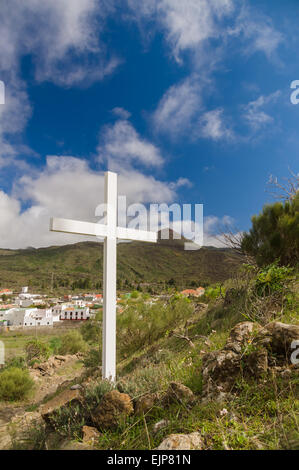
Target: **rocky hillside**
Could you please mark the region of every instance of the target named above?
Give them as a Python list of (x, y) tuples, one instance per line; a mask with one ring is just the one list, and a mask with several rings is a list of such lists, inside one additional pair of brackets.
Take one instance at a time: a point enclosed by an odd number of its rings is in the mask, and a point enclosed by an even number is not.
[[(142, 344), (132, 341), (131, 309), (138, 309), (138, 316), (149, 314), (141, 304), (129, 304), (127, 319), (117, 319), (123, 333), (118, 332), (118, 382), (113, 384), (101, 380), (97, 342), (90, 341), (90, 350), (84, 354), (84, 368), (59, 386), (55, 393), (34, 401), (34, 409), (18, 410), (19, 403), (12, 407), (17, 411), (10, 424), (5, 424), (0, 435), (0, 446), (27, 449), (185, 449), (207, 450), (212, 449), (299, 449), (299, 430), (298, 426), (299, 406), (299, 365), (292, 359), (293, 341), (299, 339), (298, 282), (288, 281), (288, 294), (274, 292), (265, 296), (256, 295), (256, 279), (251, 279), (249, 287), (239, 280), (228, 283), (225, 296), (205, 304), (196, 303), (186, 308), (179, 302), (180, 315), (168, 316), (167, 305), (153, 336), (143, 331)], [(45, 362), (31, 366), (31, 373), (41, 384), (46, 377), (55, 378), (64, 359), (59, 355)], [(169, 311), (178, 308), (171, 299)], [(93, 327), (97, 330), (99, 325), (94, 322)]]

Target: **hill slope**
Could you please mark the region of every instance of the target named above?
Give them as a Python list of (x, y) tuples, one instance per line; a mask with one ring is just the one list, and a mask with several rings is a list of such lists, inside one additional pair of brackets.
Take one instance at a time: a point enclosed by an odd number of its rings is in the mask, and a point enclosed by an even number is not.
[[(118, 277), (119, 287), (126, 288), (135, 283), (163, 283), (173, 279), (178, 287), (188, 285), (194, 280), (196, 284), (221, 281), (231, 277), (243, 259), (232, 250), (206, 247), (196, 251), (184, 251), (181, 240), (161, 240), (156, 244), (138, 242), (118, 244)], [(76, 244), (35, 249), (31, 248), (23, 250), (0, 250), (0, 286), (16, 288), (26, 285), (47, 290), (51, 285), (53, 277), (54, 287), (69, 288), (75, 280), (79, 283), (78, 288), (101, 288), (103, 257), (103, 245), (95, 242), (84, 242)], [(86, 286), (79, 284), (85, 281)]]

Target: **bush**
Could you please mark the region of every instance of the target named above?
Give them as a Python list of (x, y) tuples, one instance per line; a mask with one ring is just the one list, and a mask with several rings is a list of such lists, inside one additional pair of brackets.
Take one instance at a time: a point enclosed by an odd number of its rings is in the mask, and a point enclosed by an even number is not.
[(32, 390), (34, 383), (29, 374), (27, 369), (24, 370), (17, 367), (12, 367), (7, 369), (0, 373), (0, 400), (9, 401), (13, 401), (20, 400), (26, 398), (29, 393)]
[(93, 348), (91, 349), (90, 349), (84, 358), (83, 362), (85, 367), (87, 368), (91, 368), (98, 367), (101, 363), (102, 365), (102, 354), (99, 348), (95, 349)]
[(11, 368), (17, 368), (24, 369), (27, 367), (26, 360), (23, 356), (17, 356), (10, 359), (6, 362), (5, 367), (6, 369)]
[(61, 342), (61, 346), (59, 350), (60, 355), (61, 354), (75, 354), (79, 352), (85, 352), (87, 349), (87, 345), (79, 331), (70, 331), (70, 332), (63, 336), (62, 335)]
[(287, 289), (287, 285), (291, 279), (291, 274), (293, 270), (290, 268), (284, 267), (280, 267), (276, 264), (278, 263), (274, 263), (259, 271), (256, 278), (255, 285), (255, 291), (259, 296), (269, 295), (277, 293), (281, 294), (285, 293)]
[(52, 337), (49, 343), (49, 346), (53, 354), (58, 354), (60, 350), (61, 344), (61, 339), (57, 337), (54, 337), (53, 339)]
[(189, 318), (193, 311), (192, 305), (188, 299), (182, 298), (177, 299), (173, 299), (167, 304), (159, 302), (152, 305), (143, 303), (130, 304), (127, 309), (118, 317), (117, 326), (117, 335), (119, 348), (122, 354), (128, 355), (132, 352), (151, 344), (164, 335), (168, 334), (169, 330), (173, 329), (183, 320)]
[(91, 319), (87, 322), (86, 322), (81, 326), (80, 331), (84, 340), (89, 343), (93, 343), (92, 344), (101, 342), (100, 341), (101, 333), (102, 329), (101, 324), (102, 316), (102, 312), (98, 312), (95, 319)]
[(38, 360), (38, 361), (42, 360), (46, 360), (49, 358), (50, 354), (50, 346), (36, 339), (34, 340), (30, 340), (30, 341), (26, 343), (25, 349), (27, 361)]
[(263, 209), (262, 213), (257, 216), (252, 217), (252, 227), (249, 232), (245, 234), (242, 243), (242, 248), (244, 252), (254, 257), (259, 266), (264, 266), (273, 262), (278, 258), (280, 265), (290, 265), (295, 266), (299, 261), (299, 191), (293, 198), (284, 202), (277, 202), (271, 205), (266, 205)]

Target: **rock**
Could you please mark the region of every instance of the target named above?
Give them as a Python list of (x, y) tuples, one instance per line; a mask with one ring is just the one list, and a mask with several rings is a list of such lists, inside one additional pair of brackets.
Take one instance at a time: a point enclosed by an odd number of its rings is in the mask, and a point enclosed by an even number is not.
[(231, 330), (230, 335), (224, 349), (233, 351), (240, 354), (242, 350), (248, 341), (250, 339), (255, 328), (258, 328), (258, 326), (251, 322), (243, 322), (239, 323)]
[(202, 446), (202, 442), (201, 438), (200, 433), (194, 432), (190, 434), (172, 434), (162, 441), (162, 443), (158, 446), (157, 450), (201, 450)]
[(0, 426), (0, 450), (6, 450), (11, 449), (14, 443), (19, 445), (28, 440), (28, 431), (33, 428), (40, 429), (41, 431), (45, 429), (45, 424), (39, 412), (25, 412), (25, 413), (12, 417), (12, 418), (9, 424), (4, 426)]
[(66, 361), (66, 357), (61, 355), (56, 355), (55, 358), (57, 360), (64, 362)]
[(81, 396), (79, 390), (64, 390), (62, 393), (56, 396), (46, 403), (40, 407), (40, 411), (42, 416), (45, 421), (50, 421), (52, 416), (54, 415), (60, 410), (65, 407), (73, 406), (77, 404), (81, 403)]
[(244, 373), (253, 377), (257, 378), (261, 377), (267, 372), (268, 368), (268, 353), (265, 348), (261, 348), (252, 352), (246, 356), (244, 363), (243, 370), (244, 368)]
[(236, 379), (240, 371), (241, 359), (239, 354), (233, 351), (224, 349), (219, 351), (213, 351), (204, 355), (202, 361), (203, 390), (202, 393), (204, 401), (210, 400), (221, 401), (227, 397), (228, 397), (232, 390)]
[(154, 424), (153, 429), (153, 433), (156, 434), (159, 430), (164, 428), (168, 426), (169, 425), (169, 421), (165, 419), (164, 419)]
[(241, 370), (241, 364), (244, 370), (257, 377), (267, 370), (268, 364), (266, 351), (261, 348), (253, 353), (245, 355), (246, 348), (250, 341), (254, 332), (261, 327), (251, 322), (242, 322), (235, 325), (231, 332), (226, 344), (222, 350), (214, 351), (208, 353), (203, 356), (202, 363), (203, 387), (203, 401), (214, 400), (221, 401), (229, 397), (232, 392), (236, 380)]
[(71, 386), (70, 389), (71, 390), (81, 390), (83, 387), (79, 384), (75, 384)]
[(99, 431), (94, 427), (88, 426), (83, 426), (82, 430), (83, 434), (83, 443), (90, 445), (94, 445), (95, 442), (99, 440), (100, 435)]
[(160, 398), (160, 394), (158, 393), (150, 393), (152, 394), (147, 394), (137, 399), (135, 406), (135, 414), (138, 415), (146, 414), (147, 413), (159, 402)]
[(286, 324), (279, 322), (271, 322), (262, 329), (257, 336), (255, 342), (264, 346), (273, 354), (281, 356), (283, 361), (288, 363), (292, 352), (291, 345), (292, 341), (299, 340), (299, 325)]
[(114, 389), (113, 391), (106, 393), (98, 406), (94, 411), (92, 415), (93, 421), (96, 426), (99, 430), (103, 430), (116, 428), (121, 421), (126, 419), (126, 417), (132, 414), (134, 410), (133, 409), (132, 401), (129, 395), (120, 392)]
[(193, 393), (189, 388), (182, 384), (177, 382), (171, 382), (165, 396), (163, 400), (164, 404), (168, 404), (176, 402), (188, 404), (186, 403), (190, 403), (194, 401), (195, 397)]

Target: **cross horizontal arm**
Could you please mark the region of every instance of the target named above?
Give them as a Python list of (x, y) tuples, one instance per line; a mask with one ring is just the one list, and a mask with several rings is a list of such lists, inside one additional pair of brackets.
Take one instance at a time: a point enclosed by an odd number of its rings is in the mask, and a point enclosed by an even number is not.
[(50, 231), (69, 233), (91, 236), (106, 237), (107, 235), (107, 227), (106, 225), (88, 222), (85, 222), (67, 219), (57, 218), (50, 218)]
[(119, 227), (117, 227), (117, 238), (125, 240), (132, 240), (148, 242), (156, 242), (157, 240), (157, 233), (148, 231), (134, 229)]
[[(60, 232), (84, 235), (89, 236), (95, 236), (104, 238), (107, 237), (108, 232), (107, 225), (88, 222), (85, 222), (67, 219), (57, 218), (50, 218), (50, 231)], [(127, 240), (132, 240), (148, 242), (157, 242), (157, 233), (148, 231), (126, 228), (120, 227), (116, 227), (116, 237), (120, 239)]]

